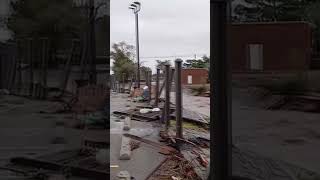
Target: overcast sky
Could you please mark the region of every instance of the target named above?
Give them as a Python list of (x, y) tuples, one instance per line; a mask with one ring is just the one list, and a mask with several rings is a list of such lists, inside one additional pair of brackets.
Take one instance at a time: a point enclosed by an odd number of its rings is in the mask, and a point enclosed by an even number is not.
[[(140, 57), (140, 61), (145, 65), (155, 70), (155, 60), (158, 59), (162, 60), (167, 59), (173, 60), (177, 58), (187, 59), (195, 56), (200, 57), (204, 55), (209, 55), (210, 49), (210, 0), (140, 0), (142, 5), (139, 14)], [(135, 45), (135, 21), (133, 11), (127, 8), (134, 0), (111, 0), (110, 7), (110, 20), (111, 18), (110, 31), (111, 45), (117, 42), (124, 41), (132, 45)], [(151, 57), (158, 57), (175, 56), (177, 57), (163, 58), (148, 58)]]

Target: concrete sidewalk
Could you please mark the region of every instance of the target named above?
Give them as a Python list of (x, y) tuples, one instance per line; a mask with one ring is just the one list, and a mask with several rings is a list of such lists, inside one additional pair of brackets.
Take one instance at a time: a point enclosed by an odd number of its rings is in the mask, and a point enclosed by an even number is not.
[[(111, 172), (110, 180), (117, 180), (117, 175), (119, 171), (127, 171), (137, 180), (143, 180), (156, 169), (159, 164), (165, 159), (165, 156), (157, 152), (160, 150), (148, 144), (140, 143), (140, 147), (132, 151), (131, 158), (130, 160), (119, 160), (121, 142), (121, 138), (123, 133), (123, 123), (124, 119), (119, 118), (112, 115), (112, 112), (118, 110), (124, 110), (130, 108), (132, 108), (136, 105), (128, 101), (128, 95), (126, 94), (111, 93), (111, 108), (110, 128), (111, 126), (110, 135), (110, 165), (118, 165), (120, 168), (111, 168)], [(156, 122), (147, 122), (131, 121), (131, 127), (130, 131), (126, 131), (126, 133), (134, 134), (134, 135), (157, 142), (158, 140), (159, 127), (157, 126)]]

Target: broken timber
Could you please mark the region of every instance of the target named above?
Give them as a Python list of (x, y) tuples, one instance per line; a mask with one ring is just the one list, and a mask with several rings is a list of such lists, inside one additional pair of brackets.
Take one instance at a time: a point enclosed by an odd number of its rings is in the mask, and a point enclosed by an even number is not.
[(98, 163), (93, 155), (85, 154), (79, 154), (79, 150), (73, 150), (71, 151), (64, 151), (43, 156), (31, 158), (27, 157), (16, 157), (11, 159), (12, 165), (17, 166), (24, 166), (44, 169), (56, 171), (59, 171), (68, 169), (73, 176), (86, 177), (97, 180), (104, 180), (109, 174), (109, 165), (107, 164), (103, 165)]
[(128, 134), (124, 134), (122, 135), (138, 141), (148, 144), (155, 147), (160, 148), (160, 150), (169, 151), (167, 152), (172, 153), (174, 154), (178, 152), (175, 148), (169, 146), (163, 145), (163, 144), (148, 140), (149, 139), (145, 139), (134, 135)]
[(115, 111), (112, 113), (119, 115), (131, 116), (132, 118), (132, 120), (145, 121), (155, 121), (159, 119), (160, 115), (160, 111), (158, 112), (151, 112), (144, 114), (140, 113), (139, 111), (134, 109), (129, 109), (131, 110), (121, 111)]
[[(184, 109), (183, 108), (182, 117), (184, 121), (187, 121), (194, 122), (200, 124), (209, 124), (208, 121), (205, 120), (202, 116), (195, 112)], [(175, 119), (175, 112), (171, 114), (171, 116), (174, 120)]]

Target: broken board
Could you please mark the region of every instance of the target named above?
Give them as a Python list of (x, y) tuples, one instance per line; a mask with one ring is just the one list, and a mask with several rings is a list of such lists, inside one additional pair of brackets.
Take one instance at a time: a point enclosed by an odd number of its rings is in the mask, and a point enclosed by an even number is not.
[[(197, 113), (189, 110), (183, 109), (182, 112), (182, 116), (183, 120), (196, 123), (201, 124), (207, 124), (205, 125), (209, 124), (208, 121), (205, 120), (204, 117)], [(176, 117), (176, 115), (174, 111), (171, 115), (171, 117), (175, 119)]]
[(122, 111), (115, 111), (112, 113), (119, 115), (123, 115), (128, 116), (132, 118), (132, 120), (145, 121), (154, 121), (159, 120), (160, 114), (161, 116), (161, 111), (155, 112), (151, 112), (143, 114), (138, 111), (140, 110), (131, 109), (130, 110)]
[(99, 180), (103, 180), (109, 176), (109, 164), (105, 164), (103, 165), (97, 162), (95, 158), (95, 154), (88, 151), (86, 152), (80, 152), (80, 150), (70, 150), (66, 151), (62, 151), (55, 153), (50, 154), (37, 157), (16, 157), (11, 159), (12, 168), (15, 166), (20, 167), (22, 166), (38, 168), (49, 170), (56, 171), (62, 172), (60, 171), (66, 170), (74, 176), (83, 177), (87, 177), (91, 179)]

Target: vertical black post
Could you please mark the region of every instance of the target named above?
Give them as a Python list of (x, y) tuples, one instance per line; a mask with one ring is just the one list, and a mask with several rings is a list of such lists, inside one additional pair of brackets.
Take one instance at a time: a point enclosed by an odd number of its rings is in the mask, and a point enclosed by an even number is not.
[[(23, 56), (22, 49), (23, 51), (22, 42), (21, 40), (18, 40), (18, 56), (19, 54), (18, 58), (19, 56), (18, 61), (18, 68), (17, 66), (18, 70), (18, 94), (22, 93), (21, 92), (22, 86), (22, 66), (21, 68)], [(0, 74), (1, 76), (1, 71)], [(1, 61), (0, 63), (1, 65)], [(0, 83), (1, 85), (1, 81)]]
[(33, 42), (32, 38), (28, 38), (27, 40), (28, 44), (27, 42), (28, 46), (27, 44), (28, 53), (29, 69), (29, 95), (32, 96), (33, 92), (33, 83), (34, 79), (33, 70)]
[(125, 89), (125, 73), (122, 73), (122, 91), (120, 92), (124, 93)]
[(156, 79), (156, 83), (155, 98), (155, 106), (158, 107), (159, 99), (159, 80), (160, 72), (160, 68), (157, 68)]
[(121, 93), (121, 89), (120, 80), (117, 81), (118, 88), (116, 89), (118, 89), (118, 93)]
[(183, 138), (183, 134), (182, 119), (182, 96), (181, 79), (181, 67), (182, 61), (181, 59), (177, 59), (175, 62), (175, 83), (176, 107), (176, 137), (179, 138)]
[(171, 84), (169, 78), (170, 80), (170, 64), (166, 64), (165, 67), (165, 83), (166, 81), (165, 86), (165, 107), (164, 112), (165, 110), (164, 120), (166, 124), (166, 131), (168, 131), (170, 124), (170, 88)]
[(131, 90), (133, 82), (133, 77), (131, 77), (131, 80), (129, 88), (129, 92), (130, 94)]
[(140, 63), (139, 48), (139, 27), (138, 22), (139, 24), (138, 19), (138, 12), (135, 13), (136, 25), (136, 43), (137, 59), (137, 67), (138, 65), (137, 70), (137, 87), (140, 88)]
[(89, 51), (90, 53), (89, 58), (90, 56), (90, 69), (89, 80), (90, 84), (95, 84), (97, 83), (96, 64), (96, 50), (95, 33), (95, 11), (94, 0), (89, 0), (89, 6), (90, 10), (89, 17), (90, 27), (89, 31), (90, 33), (89, 37), (90, 41), (90, 47)]
[(214, 56), (210, 62), (210, 66), (214, 70), (210, 74), (210, 79), (214, 79), (210, 84), (213, 91), (213, 96), (211, 96), (211, 101), (213, 104), (210, 108), (213, 113), (211, 117), (210, 129), (214, 138), (212, 150), (212, 154), (210, 162), (211, 169), (215, 170), (209, 173), (212, 179), (230, 179), (232, 173), (231, 158), (231, 149), (232, 145), (231, 136), (231, 101), (230, 97), (231, 93), (230, 90), (229, 65), (227, 61), (226, 44), (227, 11), (228, 5), (227, 0), (211, 0), (211, 28), (212, 46), (210, 54)]
[(148, 71), (148, 80), (149, 94), (149, 100), (148, 98), (149, 102), (151, 102), (152, 97), (151, 99), (152, 93), (152, 71)]
[(48, 38), (41, 38), (41, 43), (39, 43), (42, 44), (41, 50), (42, 48), (41, 55), (41, 73), (42, 78), (41, 83), (41, 98), (45, 98), (47, 95), (47, 90), (46, 92), (47, 86), (47, 68), (48, 56), (48, 52), (49, 46), (48, 48), (49, 41), (48, 43)]

